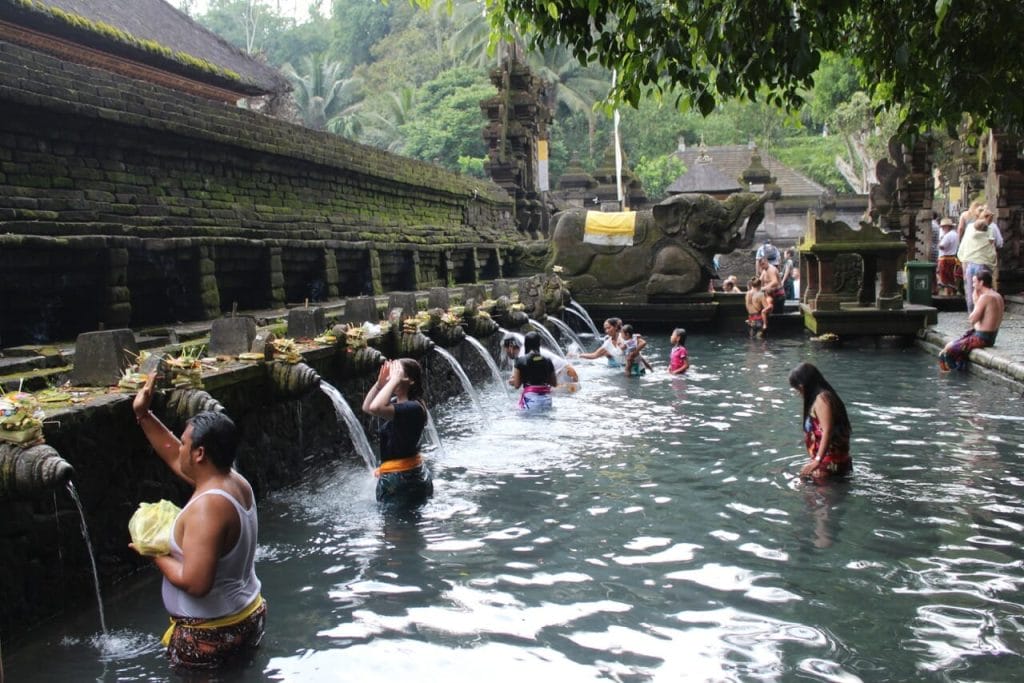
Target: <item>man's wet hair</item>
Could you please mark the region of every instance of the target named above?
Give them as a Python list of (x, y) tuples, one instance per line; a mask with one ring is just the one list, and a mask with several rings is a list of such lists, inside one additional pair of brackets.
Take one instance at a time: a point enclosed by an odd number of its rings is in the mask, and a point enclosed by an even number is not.
[(507, 349), (514, 347), (519, 349), (522, 345), (518, 338), (513, 335), (508, 335), (503, 339), (501, 343), (503, 348)]
[(190, 418), (186, 423), (192, 426), (192, 448), (204, 447), (206, 455), (219, 470), (226, 471), (232, 467), (235, 459), (239, 440), (238, 431), (233, 421), (225, 413), (213, 411), (203, 411)]

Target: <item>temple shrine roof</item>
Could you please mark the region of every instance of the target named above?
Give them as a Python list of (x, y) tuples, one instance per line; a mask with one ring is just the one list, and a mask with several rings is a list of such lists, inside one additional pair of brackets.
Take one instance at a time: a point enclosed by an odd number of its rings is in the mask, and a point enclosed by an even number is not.
[[(695, 147), (673, 153), (687, 166), (688, 172), (675, 181), (666, 191), (672, 193), (697, 192), (713, 193), (744, 190), (739, 179), (750, 166), (753, 154), (758, 154), (764, 167), (776, 178), (775, 183), (781, 190), (782, 197), (818, 197), (826, 192), (825, 188), (782, 163), (767, 152), (743, 145), (727, 145), (702, 148)], [(711, 161), (700, 162), (697, 157), (705, 150)], [(722, 185), (727, 182), (735, 189), (712, 187), (716, 185)], [(698, 168), (702, 169), (689, 181), (687, 177)], [(684, 188), (694, 187), (698, 189), (676, 189), (677, 185)]]

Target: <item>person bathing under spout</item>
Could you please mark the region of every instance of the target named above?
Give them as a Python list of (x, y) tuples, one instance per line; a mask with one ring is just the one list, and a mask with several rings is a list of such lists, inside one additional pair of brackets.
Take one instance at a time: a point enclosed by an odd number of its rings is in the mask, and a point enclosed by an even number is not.
[(509, 382), (515, 389), (523, 388), (518, 407), (525, 411), (548, 409), (552, 406), (551, 395), (552, 389), (557, 386), (557, 376), (552, 361), (540, 353), (540, 335), (536, 332), (529, 332), (524, 337), (524, 355), (516, 359), (512, 376)]
[(419, 443), (427, 423), (427, 409), (423, 399), (422, 368), (415, 359), (403, 358), (384, 362), (380, 369), (376, 383), (369, 390), (362, 405), (363, 412), (386, 419), (379, 432), (381, 463), (374, 473), (377, 477), (376, 500), (387, 506), (405, 506), (414, 507), (423, 503), (433, 494), (432, 475), (419, 452)]
[(180, 441), (150, 410), (156, 373), (151, 373), (133, 401), (133, 409), (137, 420), (151, 446), (175, 474), (195, 488), (191, 497), (172, 524), (170, 536), (170, 554), (153, 557), (153, 562), (163, 575), (162, 595), (165, 607), (171, 615), (171, 626), (162, 639), (173, 667), (196, 670), (214, 669), (238, 661), (259, 645), (264, 633), (267, 611), (254, 566), (257, 537), (257, 511), (252, 487), (233, 467), (238, 441), (236, 426), (225, 413), (203, 411), (189, 419)]

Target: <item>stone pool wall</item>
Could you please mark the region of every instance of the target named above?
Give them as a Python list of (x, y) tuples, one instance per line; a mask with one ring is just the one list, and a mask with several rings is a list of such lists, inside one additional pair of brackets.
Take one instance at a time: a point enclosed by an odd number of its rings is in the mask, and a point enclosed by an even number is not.
[[(134, 419), (131, 407), (132, 393), (109, 394), (84, 405), (59, 410), (48, 418), (44, 429), (46, 441), (75, 467), (73, 482), (82, 501), (104, 595), (117, 590), (116, 583), (140, 571), (154, 571), (128, 547), (127, 522), (139, 503), (167, 498), (181, 506), (189, 498), (189, 488), (177, 480), (150, 448)], [(204, 377), (204, 390), (221, 403), (243, 431), (237, 466), (250, 480), (259, 499), (340, 460), (357, 469), (364, 466), (326, 394), (315, 388), (297, 399), (278, 396), (263, 365), (239, 365)], [(0, 642), (13, 645), (29, 628), (64, 611), (95, 608), (94, 580), (77, 510), (67, 490), (59, 490), (26, 500), (0, 500)], [(340, 350), (324, 348), (306, 353), (304, 361), (342, 392), (364, 426), (371, 443), (376, 443), (376, 419), (367, 419), (359, 410), (364, 394), (375, 377), (349, 375)], [(427, 400), (432, 409), (463, 391), (458, 378), (436, 353), (422, 359), (426, 373)], [(448, 349), (475, 382), (489, 377), (486, 365), (466, 342)], [(480, 340), (496, 354), (500, 334)], [(163, 397), (154, 400), (155, 414), (167, 418)], [(161, 609), (159, 594), (152, 595), (153, 609)], [(182, 424), (168, 423), (180, 435)]]

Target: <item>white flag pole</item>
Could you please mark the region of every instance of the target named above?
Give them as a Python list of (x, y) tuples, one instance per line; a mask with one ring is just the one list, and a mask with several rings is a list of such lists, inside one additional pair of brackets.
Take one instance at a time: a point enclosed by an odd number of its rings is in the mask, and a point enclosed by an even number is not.
[[(614, 145), (615, 149), (616, 181), (617, 194), (620, 210), (625, 210), (629, 207), (625, 207), (622, 179), (622, 156), (619, 129), (620, 117), (619, 110), (616, 106), (613, 115)], [(617, 70), (613, 69), (613, 89), (617, 81)]]

